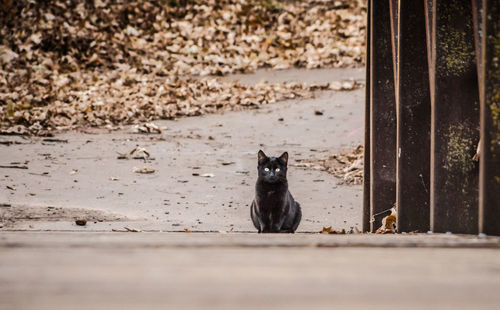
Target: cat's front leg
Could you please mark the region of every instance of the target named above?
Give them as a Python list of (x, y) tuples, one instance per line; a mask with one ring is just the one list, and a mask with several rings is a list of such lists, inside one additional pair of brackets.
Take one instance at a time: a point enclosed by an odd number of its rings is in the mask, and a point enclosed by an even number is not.
[(266, 221), (261, 220), (259, 221), (260, 223), (260, 229), (258, 229), (258, 232), (261, 233), (266, 233), (270, 232), (270, 227), (269, 223), (264, 222)]
[(268, 233), (273, 232), (273, 226), (272, 215), (270, 211), (268, 210), (261, 210), (260, 215), (258, 221), (259, 219), (260, 232), (263, 233)]
[(280, 228), (276, 225), (270, 224), (264, 224), (262, 227), (262, 233), (276, 233), (280, 232)]
[(270, 225), (263, 225), (261, 231), (261, 233), (271, 233), (272, 231), (272, 229)]
[(271, 223), (271, 224), (263, 226), (262, 232), (267, 233), (277, 233), (281, 232), (280, 225), (279, 225), (275, 223)]

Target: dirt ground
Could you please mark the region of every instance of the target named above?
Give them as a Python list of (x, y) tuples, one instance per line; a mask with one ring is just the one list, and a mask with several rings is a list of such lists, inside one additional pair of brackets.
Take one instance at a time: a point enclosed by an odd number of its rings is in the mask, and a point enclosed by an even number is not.
[[(257, 152), (260, 148), (270, 155), (278, 155), (287, 150), (290, 155), (289, 183), (291, 191), (303, 208), (303, 219), (298, 231), (318, 232), (325, 226), (332, 226), (336, 229), (360, 228), (362, 191), (361, 186), (346, 186), (327, 172), (298, 167), (298, 162), (323, 157), (362, 144), (364, 89), (352, 91), (319, 91), (315, 98), (294, 100), (265, 105), (261, 109), (216, 114), (154, 123), (164, 129), (161, 134), (136, 134), (131, 126), (112, 132), (90, 128), (80, 132), (66, 132), (49, 139), (40, 137), (1, 136), (0, 157), (2, 166), (24, 166), (28, 169), (1, 168), (0, 195), (1, 229), (32, 230), (68, 230), (109, 231), (127, 226), (142, 230), (173, 231), (254, 231), (249, 216), (249, 206), (254, 194)], [(255, 74), (228, 76), (243, 83), (299, 81), (324, 83), (339, 80), (352, 79), (363, 82), (364, 74), (362, 69), (310, 70), (259, 71)], [(120, 155), (128, 154), (137, 147), (144, 148), (150, 156), (145, 160), (138, 152), (119, 160)], [(133, 171), (145, 167), (156, 170), (150, 174), (141, 174)], [(77, 226), (74, 219), (87, 219), (87, 226)]]

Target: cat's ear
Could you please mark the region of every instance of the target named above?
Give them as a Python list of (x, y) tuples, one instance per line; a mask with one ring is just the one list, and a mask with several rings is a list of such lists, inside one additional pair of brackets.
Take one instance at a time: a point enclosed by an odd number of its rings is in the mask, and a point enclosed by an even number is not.
[(285, 152), (278, 158), (283, 162), (284, 162), (285, 165), (287, 165), (288, 159), (288, 154), (289, 153)]
[(259, 162), (265, 159), (267, 159), (267, 157), (265, 153), (261, 150), (259, 150), (258, 155), (258, 160)]

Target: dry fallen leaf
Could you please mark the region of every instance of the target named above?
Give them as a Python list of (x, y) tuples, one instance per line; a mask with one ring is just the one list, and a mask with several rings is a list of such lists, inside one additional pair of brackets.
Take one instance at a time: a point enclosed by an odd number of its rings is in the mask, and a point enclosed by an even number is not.
[(327, 234), (332, 232), (333, 231), (332, 226), (327, 226), (329, 227), (323, 227), (323, 228), (320, 232), (320, 233)]
[(394, 206), (391, 210), (391, 214), (387, 216), (382, 219), (382, 225), (378, 230), (377, 228), (376, 234), (396, 233), (397, 217), (397, 212), (395, 207)]
[(353, 90), (357, 88), (360, 88), (362, 85), (356, 81), (352, 80), (347, 80), (349, 81), (338, 81), (330, 82), (328, 88), (332, 90), (341, 91), (349, 90)]
[(200, 174), (201, 177), (212, 178), (216, 176), (212, 173), (203, 173), (205, 174)]
[(187, 233), (191, 233), (192, 231), (187, 228), (184, 228), (184, 231)]
[(318, 233), (325, 234), (346, 234), (345, 228), (340, 231), (333, 230), (332, 226), (327, 226), (329, 227), (323, 227), (323, 229)]
[(143, 174), (151, 174), (155, 172), (155, 170), (150, 168), (145, 167), (141, 168), (134, 167), (133, 170), (133, 172)]
[(150, 159), (150, 154), (145, 148), (139, 147), (135, 147), (129, 154), (131, 157), (132, 155), (134, 159), (143, 159), (145, 160)]
[(125, 230), (129, 232), (142, 232), (142, 230), (129, 227), (124, 227)]
[(133, 126), (132, 131), (134, 133), (158, 133), (158, 134), (162, 133), (162, 131), (160, 127), (153, 123), (148, 123), (141, 125), (137, 125)]

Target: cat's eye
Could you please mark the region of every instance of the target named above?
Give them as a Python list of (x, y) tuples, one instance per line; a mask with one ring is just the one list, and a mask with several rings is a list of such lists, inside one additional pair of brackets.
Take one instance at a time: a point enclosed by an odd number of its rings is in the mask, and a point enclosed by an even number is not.
[(280, 168), (276, 168), (275, 171), (278, 172), (280, 171)]
[(267, 172), (271, 169), (268, 168), (263, 169)]

